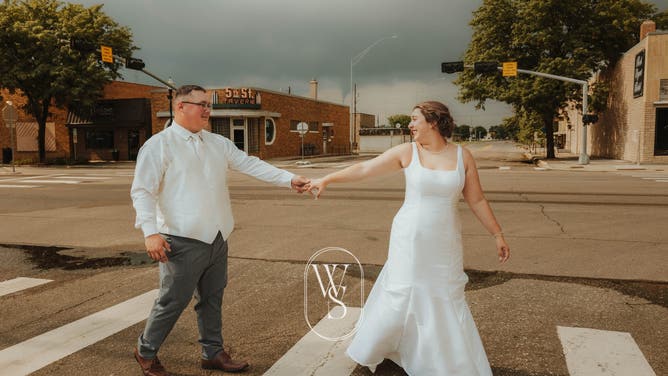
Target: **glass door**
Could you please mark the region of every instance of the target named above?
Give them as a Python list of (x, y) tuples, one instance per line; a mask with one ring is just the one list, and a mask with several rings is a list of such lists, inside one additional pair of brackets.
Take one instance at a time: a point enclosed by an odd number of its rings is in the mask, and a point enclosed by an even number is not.
[(246, 144), (247, 146), (246, 137), (246, 130), (245, 132), (246, 118), (233, 118), (232, 121), (232, 140), (237, 147), (241, 150), (246, 151)]
[(654, 155), (668, 155), (668, 108), (656, 108), (656, 119), (655, 148)]

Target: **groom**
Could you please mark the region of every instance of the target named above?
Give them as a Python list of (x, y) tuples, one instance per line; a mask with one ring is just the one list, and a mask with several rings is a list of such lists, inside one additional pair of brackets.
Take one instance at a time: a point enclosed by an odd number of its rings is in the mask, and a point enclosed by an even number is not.
[(158, 350), (195, 292), (197, 303), (195, 309), (198, 317), (199, 341), (202, 347), (201, 368), (216, 369), (228, 372), (243, 372), (250, 366), (246, 361), (234, 361), (223, 349), (221, 304), (227, 281), (228, 238), (234, 226), (227, 182), (227, 167), (231, 168), (269, 183), (292, 188), (301, 193), (309, 180), (272, 166), (239, 150), (230, 139), (202, 130), (207, 125), (212, 105), (204, 88), (194, 85), (186, 85), (177, 89), (173, 104), (175, 111), (174, 121), (171, 126), (150, 138), (142, 147), (138, 156), (131, 192), (134, 207), (137, 213), (135, 226), (144, 232), (146, 251), (152, 259), (160, 262), (160, 291), (134, 352), (135, 358), (140, 365), (144, 375), (157, 376), (169, 375), (157, 357)]

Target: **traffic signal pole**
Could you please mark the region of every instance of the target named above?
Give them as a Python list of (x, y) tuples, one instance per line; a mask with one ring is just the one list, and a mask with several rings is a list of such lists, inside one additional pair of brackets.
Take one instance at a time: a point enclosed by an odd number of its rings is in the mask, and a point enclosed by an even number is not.
[[(583, 100), (582, 98), (583, 128), (581, 146), (578, 163), (582, 165), (589, 164), (589, 158), (587, 154), (587, 124), (592, 121), (592, 116), (597, 117), (594, 115), (588, 115), (588, 93), (589, 89), (587, 81), (561, 76), (545, 73), (522, 69), (516, 69), (517, 72), (536, 76), (568, 82), (582, 85)], [(473, 65), (468, 64), (464, 65), (460, 60), (455, 62), (443, 62), (441, 68), (443, 73), (453, 73), (461, 71), (465, 68), (473, 68), (479, 73), (486, 73), (492, 62), (478, 62)], [(503, 71), (503, 68), (496, 63), (496, 69)]]
[[(574, 83), (582, 85), (582, 92), (583, 96), (582, 101), (582, 108), (583, 118), (588, 112), (588, 81), (561, 76), (539, 72), (522, 69), (517, 69), (518, 73), (528, 74), (551, 79)], [(587, 154), (587, 123), (583, 120), (583, 125), (581, 147), (578, 163), (582, 165), (589, 164), (589, 158)], [(502, 70), (502, 67), (498, 67), (499, 70)]]
[(120, 62), (124, 64), (127, 69), (131, 69), (140, 71), (156, 80), (164, 85), (168, 87), (168, 93), (167, 97), (169, 104), (170, 119), (169, 120), (165, 127), (171, 126), (173, 119), (172, 101), (173, 97), (172, 94), (173, 90), (177, 90), (177, 88), (170, 82), (162, 79), (148, 70), (144, 69), (145, 63), (140, 59), (130, 57), (125, 59), (123, 62), (119, 57)]

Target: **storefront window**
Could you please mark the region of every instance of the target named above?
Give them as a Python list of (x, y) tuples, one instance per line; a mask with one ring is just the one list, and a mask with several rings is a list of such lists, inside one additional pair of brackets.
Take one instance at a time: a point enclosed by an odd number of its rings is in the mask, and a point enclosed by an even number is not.
[(86, 145), (88, 149), (109, 149), (114, 148), (114, 130), (86, 130)]
[(247, 118), (248, 138), (248, 144), (249, 142), (247, 153), (259, 153), (259, 145), (261, 141), (260, 124), (261, 124), (258, 118)]
[(265, 120), (265, 144), (267, 145), (271, 145), (275, 141), (276, 133), (275, 124), (273, 120), (274, 119), (268, 118), (266, 119)]
[(230, 117), (224, 117), (222, 118), (211, 118), (212, 132), (223, 136), (230, 139)]
[(660, 87), (659, 100), (662, 101), (668, 101), (668, 79), (661, 79), (660, 82)]

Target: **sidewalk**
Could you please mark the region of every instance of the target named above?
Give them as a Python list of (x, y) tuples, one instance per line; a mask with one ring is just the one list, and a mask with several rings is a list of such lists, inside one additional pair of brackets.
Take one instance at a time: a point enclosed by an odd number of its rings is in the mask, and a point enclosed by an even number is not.
[(559, 152), (556, 159), (544, 160), (544, 153), (540, 156), (533, 156), (537, 166), (544, 169), (553, 170), (569, 171), (574, 170), (603, 172), (608, 171), (633, 170), (658, 171), (668, 171), (668, 165), (664, 164), (638, 164), (634, 162), (624, 160), (606, 159), (601, 159), (590, 156), (589, 164), (583, 165), (579, 164), (579, 155), (571, 153)]

